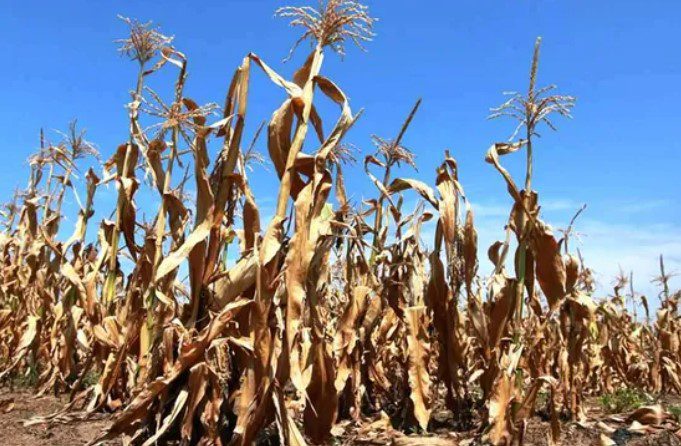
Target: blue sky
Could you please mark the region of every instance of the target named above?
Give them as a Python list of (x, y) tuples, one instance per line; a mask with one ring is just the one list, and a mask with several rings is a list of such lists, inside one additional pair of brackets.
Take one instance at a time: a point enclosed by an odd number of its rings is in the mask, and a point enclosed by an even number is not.
[[(375, 40), (367, 45), (367, 54), (350, 48), (344, 60), (328, 53), (322, 73), (337, 82), (349, 97), (353, 108), (366, 111), (347, 139), (362, 150), (360, 157), (371, 152), (370, 134), (393, 137), (416, 98), (423, 97), (423, 104), (403, 142), (417, 154), (418, 173), (405, 169), (402, 174), (431, 182), (446, 147), (459, 162), (463, 185), (477, 212), (482, 244), (504, 236), (502, 228), (510, 202), (499, 174), (482, 160), (490, 143), (507, 139), (515, 125), (509, 121), (486, 121), (489, 108), (503, 102), (502, 91), (524, 90), (534, 37), (543, 36), (539, 84), (557, 83), (559, 92), (578, 96), (573, 121), (559, 120), (559, 132), (544, 131), (536, 146), (535, 185), (544, 204), (544, 218), (560, 228), (583, 202), (589, 205), (578, 224), (578, 231), (584, 233), (582, 250), (605, 289), (619, 266), (634, 270), (636, 285), (649, 295), (654, 292), (648, 281), (656, 270), (656, 255), (664, 253), (671, 269), (681, 270), (681, 202), (678, 175), (681, 143), (676, 131), (681, 120), (681, 61), (678, 50), (678, 31), (681, 27), (681, 4), (675, 1), (571, 1), (563, 0), (427, 1), (368, 1), (373, 15), (379, 18)], [(0, 21), (0, 52), (3, 58), (0, 82), (4, 106), (0, 109), (3, 161), (0, 165), (0, 194), (7, 198), (15, 187), (26, 184), (26, 157), (38, 147), (38, 129), (44, 127), (50, 140), (60, 139), (52, 129), (63, 129), (76, 117), (106, 158), (127, 136), (126, 102), (134, 82), (135, 65), (118, 55), (113, 41), (127, 32), (117, 14), (155, 21), (166, 34), (175, 35), (175, 46), (189, 56), (189, 75), (186, 94), (201, 103), (222, 102), (233, 72), (247, 52), (254, 51), (283, 75), (290, 76), (308, 49), (303, 44), (292, 61), (281, 63), (299, 33), (272, 14), (283, 2), (271, 0), (204, 2), (152, 1), (5, 1)], [(247, 137), (283, 100), (283, 94), (257, 72), (252, 78)], [(260, 169), (250, 175), (259, 204), (266, 209), (273, 202), (273, 171)], [(375, 194), (359, 167), (349, 170), (347, 186), (355, 201)], [(116, 191), (99, 191), (98, 200), (111, 207), (96, 214), (96, 219), (108, 217)], [(504, 161), (520, 179), (522, 156), (516, 156)], [(336, 120), (335, 110), (328, 108), (326, 127)], [(258, 146), (266, 153), (264, 138)]]

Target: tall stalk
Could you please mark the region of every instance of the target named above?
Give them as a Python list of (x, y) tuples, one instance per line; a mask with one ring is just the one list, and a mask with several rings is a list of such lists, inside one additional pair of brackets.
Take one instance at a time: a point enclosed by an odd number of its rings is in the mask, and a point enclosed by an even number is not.
[[(413, 155), (406, 149), (402, 147), (401, 142), (405, 133), (417, 111), (421, 103), (421, 99), (418, 99), (403, 124), (396, 138), (391, 141), (386, 141), (374, 136), (374, 141), (377, 146), (379, 153), (383, 156), (384, 166), (384, 172), (381, 185), (385, 191), (390, 184), (392, 167), (397, 164), (399, 166), (401, 162), (405, 162), (410, 165), (414, 166)], [(375, 257), (382, 249), (380, 237), (383, 226), (383, 206), (386, 196), (382, 193), (380, 193), (376, 206), (373, 228), (372, 252), (371, 256), (372, 262)]]
[[(108, 260), (108, 271), (104, 288), (104, 303), (110, 315), (113, 311), (112, 301), (115, 295), (115, 286), (118, 269), (118, 259), (119, 239), (123, 216), (123, 210), (125, 203), (125, 191), (122, 183), (120, 184), (117, 202), (116, 213), (116, 219), (111, 238), (110, 246), (111, 250)], [(130, 107), (130, 136), (125, 148), (124, 161), (122, 165), (122, 171), (118, 173), (119, 178), (123, 179), (128, 177), (133, 166), (131, 166), (131, 154), (134, 143), (134, 134), (133, 129), (136, 124), (138, 103), (140, 104), (143, 85), (145, 61), (140, 59), (135, 91), (132, 96), (133, 100)]]

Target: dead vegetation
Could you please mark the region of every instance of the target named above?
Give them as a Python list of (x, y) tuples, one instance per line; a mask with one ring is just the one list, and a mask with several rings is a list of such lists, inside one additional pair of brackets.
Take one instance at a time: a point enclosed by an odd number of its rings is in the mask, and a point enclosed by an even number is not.
[[(375, 196), (359, 204), (347, 200), (342, 167), (353, 155), (342, 140), (357, 118), (341, 88), (321, 73), (327, 50), (343, 55), (345, 44), (370, 42), (374, 20), (365, 6), (350, 0), (333, 0), (311, 7), (281, 8), (277, 13), (304, 31), (298, 42), (311, 40), (311, 53), (289, 81), (253, 53), (247, 55), (235, 72), (219, 116), (216, 104), (199, 105), (186, 94), (187, 57), (152, 25), (125, 19), (131, 34), (120, 42), (120, 50), (140, 67), (129, 105), (129, 134), (103, 166), (103, 174), (78, 170), (80, 159), (99, 155), (74, 123), (59, 144), (42, 143), (40, 151), (30, 159), (29, 185), (4, 207), (4, 230), (0, 235), (0, 380), (30, 377), (38, 395), (67, 392), (71, 401), (63, 410), (28, 423), (67, 423), (114, 411), (114, 422), (96, 441), (124, 436), (136, 445), (179, 440), (182, 444), (327, 443), (333, 438), (348, 442), (386, 430), (396, 444), (409, 444), (409, 438), (398, 432), (431, 434), (438, 423), (451, 431), (468, 432), (473, 440), (499, 445), (523, 444), (529, 421), (538, 414), (550, 422), (548, 444), (557, 444), (566, 421), (594, 425), (585, 408), (586, 399), (599, 396), (609, 411), (629, 411), (618, 420), (638, 434), (678, 428), (678, 415), (647, 399), (636, 404), (608, 395), (673, 394), (681, 392), (681, 322), (677, 309), (680, 294), (669, 289), (669, 276), (660, 258), (661, 307), (657, 313), (639, 321), (627, 311), (627, 299), (640, 299), (621, 277), (609, 298), (595, 299), (591, 270), (567, 247), (572, 226), (558, 237), (540, 217), (540, 195), (532, 188), (533, 152), (541, 125), (553, 129), (555, 116), (569, 116), (576, 99), (536, 86), (540, 41), (536, 43), (526, 95), (514, 94), (490, 116), (509, 116), (519, 123), (510, 141), (492, 144), (484, 158), (503, 177), (512, 201), (503, 241), (495, 242), (479, 260), (474, 215), (459, 179), (457, 162), (447, 151), (433, 178), (435, 188), (417, 179), (393, 177), (396, 165), (414, 166), (414, 155), (401, 141), (419, 107), (418, 101), (394, 139), (374, 137), (376, 151), (363, 159), (367, 179), (375, 186)], [(263, 222), (248, 180), (249, 164), (261, 160), (244, 137), (250, 77), (263, 75), (285, 91), (287, 98), (272, 114), (266, 130), (269, 158), (279, 179), (275, 214)], [(115, 183), (119, 195), (111, 220), (92, 221), (98, 187)], [(73, 233), (66, 241), (57, 240), (64, 196), (73, 192), (80, 207)], [(173, 70), (177, 76), (170, 104), (145, 84), (158, 70)], [(150, 221), (140, 217), (134, 197), (145, 186), (158, 195), (156, 213)], [(502, 164), (503, 157), (526, 154), (526, 175), (522, 189)], [(338, 116), (320, 117), (314, 103), (321, 94), (338, 105)], [(422, 243), (420, 230), (429, 219), (437, 222), (434, 240)], [(406, 193), (422, 199), (413, 211), (403, 207)], [(479, 261), (493, 263), (489, 278), (478, 274)], [(222, 146), (214, 160), (209, 157), (210, 140)], [(226, 251), (238, 241), (238, 259), (230, 261)], [(608, 444), (613, 431), (603, 428), (602, 444)], [(328, 133), (322, 122), (335, 121)], [(154, 123), (144, 128), (141, 117)]]

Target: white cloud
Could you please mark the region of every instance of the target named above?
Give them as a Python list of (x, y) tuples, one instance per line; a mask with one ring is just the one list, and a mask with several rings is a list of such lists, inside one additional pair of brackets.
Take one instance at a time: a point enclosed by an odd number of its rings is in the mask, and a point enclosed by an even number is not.
[[(659, 274), (659, 254), (664, 255), (667, 272), (681, 271), (681, 226), (665, 223), (643, 224), (619, 223), (608, 223), (592, 220), (586, 220), (578, 227), (586, 235), (580, 248), (588, 265), (597, 272), (601, 288), (610, 290), (612, 286), (612, 279), (618, 273), (620, 265), (625, 272), (633, 271), (636, 291), (643, 293), (653, 302), (659, 290), (650, 280)], [(672, 282), (672, 287), (681, 285), (676, 277)]]
[(620, 203), (612, 203), (612, 209), (618, 212), (632, 214), (651, 211), (674, 205), (674, 203), (669, 200), (663, 199), (656, 199), (654, 200), (639, 200)]
[(568, 199), (545, 199), (540, 201), (540, 206), (543, 211), (562, 211), (575, 212), (584, 204)]
[[(486, 218), (499, 217), (506, 219), (509, 215), (511, 207), (511, 199), (506, 203), (493, 203), (471, 202), (471, 205), (475, 213), (476, 217)], [(547, 199), (540, 202), (542, 212), (564, 212), (575, 213), (583, 204), (568, 199)]]

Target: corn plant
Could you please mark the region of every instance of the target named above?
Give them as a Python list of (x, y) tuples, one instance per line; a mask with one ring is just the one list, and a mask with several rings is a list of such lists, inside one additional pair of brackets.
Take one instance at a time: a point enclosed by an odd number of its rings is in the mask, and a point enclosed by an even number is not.
[[(355, 151), (343, 140), (358, 119), (344, 91), (325, 74), (323, 61), (331, 53), (345, 57), (348, 44), (363, 48), (375, 37), (369, 8), (353, 0), (329, 0), (316, 6), (284, 7), (275, 11), (301, 33), (290, 54), (310, 43), (310, 52), (289, 80), (252, 52), (237, 66), (222, 106), (198, 103), (190, 97), (189, 57), (153, 24), (123, 18), (130, 34), (118, 42), (120, 51), (138, 66), (121, 145), (101, 164), (98, 151), (73, 121), (59, 143), (51, 144), (41, 130), (39, 151), (29, 159), (28, 182), (3, 206), (0, 239), (0, 381), (29, 378), (37, 393), (68, 393), (69, 401), (61, 411), (28, 423), (73, 422), (113, 412), (113, 423), (94, 442), (122, 436), (134, 444), (178, 441), (183, 444), (322, 444), (353, 439), (351, 426), (381, 426), (392, 432), (429, 433), (437, 409), (451, 410), (454, 429), (473, 431), (476, 439), (497, 445), (523, 444), (527, 421), (540, 411), (549, 417), (551, 442), (557, 443), (564, 416), (583, 423), (589, 417), (586, 399), (597, 395), (607, 404), (633, 410), (635, 404), (613, 404), (611, 395), (681, 393), (681, 320), (678, 313), (679, 291), (672, 292), (670, 277), (660, 256), (660, 309), (651, 316), (646, 298), (634, 290), (633, 275), (620, 274), (610, 296), (596, 300), (593, 273), (572, 241), (581, 207), (565, 230), (555, 232), (541, 218), (538, 192), (532, 189), (538, 131), (544, 126), (553, 129), (555, 116), (569, 117), (576, 99), (537, 86), (540, 40), (535, 43), (526, 94), (513, 93), (490, 117), (513, 117), (518, 123), (509, 141), (493, 144), (484, 158), (502, 177), (512, 202), (503, 240), (487, 248), (487, 260), (480, 258), (475, 218), (457, 162), (447, 150), (429, 181), (395, 175), (401, 165), (416, 168), (416, 150), (407, 149), (410, 123), (419, 118), (420, 98), (391, 138), (372, 136), (375, 149), (364, 157), (363, 168), (374, 194), (359, 204), (348, 198), (343, 173)], [(251, 76), (263, 76), (284, 91), (287, 97), (253, 136), (245, 133), (248, 108)], [(266, 130), (267, 154), (278, 180), (274, 216), (264, 222), (248, 174), (266, 158), (255, 150), (262, 129)], [(525, 150), (525, 186), (521, 187), (502, 164), (502, 157)], [(61, 242), (59, 229), (69, 192), (79, 204), (73, 233)], [(176, 78), (168, 96), (149, 87), (150, 75), (169, 69)], [(101, 209), (95, 195), (109, 184), (118, 190), (115, 209)], [(157, 206), (140, 214), (135, 198), (144, 187), (157, 195)], [(630, 416), (660, 422), (663, 411), (641, 406)], [(321, 116), (317, 106), (321, 94), (338, 106), (337, 116)], [(435, 224), (434, 239), (424, 241), (424, 225)], [(478, 272), (482, 261), (491, 261), (492, 271), (487, 277)], [(404, 206), (409, 193), (419, 200), (412, 210)], [(640, 300), (647, 316), (639, 320), (635, 310)], [(211, 160), (209, 146), (220, 147)], [(238, 244), (236, 259), (227, 253)]]

